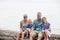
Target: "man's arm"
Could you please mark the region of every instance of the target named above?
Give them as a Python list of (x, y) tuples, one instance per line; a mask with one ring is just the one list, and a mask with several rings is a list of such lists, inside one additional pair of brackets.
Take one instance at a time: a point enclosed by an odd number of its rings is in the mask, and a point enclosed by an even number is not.
[(22, 26), (22, 22), (20, 22), (20, 30), (21, 32), (23, 27)]
[(32, 32), (34, 30), (35, 26), (35, 22), (34, 20), (32, 27)]

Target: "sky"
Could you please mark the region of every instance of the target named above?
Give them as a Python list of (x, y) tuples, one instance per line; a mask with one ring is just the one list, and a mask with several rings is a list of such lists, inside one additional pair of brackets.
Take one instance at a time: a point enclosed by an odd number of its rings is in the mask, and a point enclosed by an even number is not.
[(26, 14), (27, 14), (29, 19), (32, 19), (32, 21), (36, 19), (36, 16), (37, 12), (41, 12), (42, 13), (42, 17), (45, 17), (43, 16), (47, 17), (48, 22), (50, 22), (51, 23), (52, 33), (60, 34), (59, 29), (60, 31), (60, 21), (59, 23), (60, 19), (60, 0), (0, 0), (0, 29), (5, 30), (9, 30), (18, 31), (19, 29), (20, 24), (19, 26), (19, 24), (22, 19), (23, 21), (23, 15)]

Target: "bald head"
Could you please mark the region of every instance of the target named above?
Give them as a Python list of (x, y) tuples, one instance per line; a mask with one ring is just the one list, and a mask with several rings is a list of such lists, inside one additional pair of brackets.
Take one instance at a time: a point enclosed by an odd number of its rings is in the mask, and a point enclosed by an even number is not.
[(41, 12), (37, 12), (37, 19), (40, 20), (41, 18)]

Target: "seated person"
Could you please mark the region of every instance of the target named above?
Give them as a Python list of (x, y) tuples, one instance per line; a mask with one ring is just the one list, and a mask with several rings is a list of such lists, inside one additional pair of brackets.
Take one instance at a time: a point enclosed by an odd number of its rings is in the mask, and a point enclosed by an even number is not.
[(27, 15), (25, 15), (24, 14), (23, 19), (20, 23), (20, 32), (18, 32), (17, 39), (15, 40), (19, 40), (19, 39), (21, 35), (19, 34), (22, 34), (22, 40), (24, 40), (24, 36), (26, 33), (26, 28), (28, 24)]
[(26, 38), (29, 38), (29, 34), (31, 31), (32, 26), (32, 22), (31, 19), (29, 19), (28, 24), (26, 29), (27, 33)]
[(42, 25), (42, 31), (44, 36), (44, 40), (49, 40), (48, 38), (48, 34), (49, 36), (51, 31), (50, 24), (49, 22), (48, 24), (46, 17), (43, 17), (42, 20), (43, 24)]
[(42, 34), (42, 23), (41, 16), (41, 12), (38, 12), (37, 15), (37, 20), (36, 18), (33, 22), (32, 30), (30, 34), (30, 40), (34, 40), (34, 39), (37, 33), (38, 37), (37, 40), (41, 40), (43, 35)]

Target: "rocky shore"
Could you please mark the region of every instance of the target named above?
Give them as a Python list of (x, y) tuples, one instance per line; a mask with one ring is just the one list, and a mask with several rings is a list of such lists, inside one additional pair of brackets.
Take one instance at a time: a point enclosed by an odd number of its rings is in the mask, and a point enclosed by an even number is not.
[(0, 30), (0, 40), (15, 40), (16, 34), (17, 36), (17, 32), (16, 31), (4, 30)]
[[(6, 30), (0, 30), (0, 40), (16, 40), (17, 32), (18, 31), (14, 31)], [(52, 34), (50, 38), (50, 40), (60, 40), (60, 35)], [(27, 40), (29, 39), (24, 39)]]
[[(0, 40), (16, 40), (17, 34), (19, 32), (15, 31), (5, 30), (0, 30)], [(24, 39), (27, 40), (29, 39)]]

